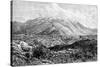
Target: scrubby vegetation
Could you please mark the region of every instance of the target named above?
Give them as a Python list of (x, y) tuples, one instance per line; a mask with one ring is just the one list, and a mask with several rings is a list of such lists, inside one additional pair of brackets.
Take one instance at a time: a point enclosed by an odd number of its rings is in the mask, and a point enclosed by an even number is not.
[[(16, 34), (18, 35), (14, 35), (12, 39), (13, 39), (11, 44), (12, 44), (11, 48), (12, 50), (11, 55), (12, 53), (11, 57), (12, 55), (12, 64), (10, 65), (14, 66), (27, 65), (31, 65), (46, 64), (50, 64), (65, 63), (80, 62), (92, 61), (96, 61), (97, 59), (97, 40), (92, 39), (94, 40), (87, 39), (83, 40), (78, 40), (75, 42), (71, 44), (69, 44), (65, 43), (65, 40), (67, 41), (69, 38), (64, 40), (63, 40), (61, 36), (58, 36), (59, 39), (53, 38), (52, 38), (50, 34), (50, 36), (44, 35), (33, 35), (33, 37), (28, 35)], [(55, 42), (59, 41), (62, 43), (52, 43), (53, 41)], [(55, 45), (50, 46), (48, 45), (53, 44)], [(23, 37), (18, 37), (21, 35)], [(22, 41), (22, 45), (21, 43)], [(47, 45), (46, 43), (47, 41)], [(26, 44), (28, 45), (25, 45)]]

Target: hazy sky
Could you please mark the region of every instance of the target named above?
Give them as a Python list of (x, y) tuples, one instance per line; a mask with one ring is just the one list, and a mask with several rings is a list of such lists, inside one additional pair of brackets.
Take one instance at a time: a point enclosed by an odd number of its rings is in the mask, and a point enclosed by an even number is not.
[(11, 20), (16, 21), (24, 22), (30, 19), (33, 19), (40, 16), (45, 17), (55, 17), (53, 18), (59, 17), (65, 19), (71, 19), (73, 21), (78, 21), (85, 26), (92, 28), (97, 28), (97, 21), (98, 23), (97, 18), (98, 20), (97, 15), (97, 6), (93, 6), (92, 4), (92, 6), (88, 5), (80, 5), (66, 4), (58, 3), (60, 4), (56, 3), (48, 3), (40, 2), (28, 1), (24, 1), (20, 0), (22, 1), (17, 0), (13, 0), (13, 19)]

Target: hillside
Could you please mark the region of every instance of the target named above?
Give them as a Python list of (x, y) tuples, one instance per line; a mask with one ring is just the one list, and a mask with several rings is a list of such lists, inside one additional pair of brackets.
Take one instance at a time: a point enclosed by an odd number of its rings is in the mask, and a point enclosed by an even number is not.
[(96, 35), (97, 31), (98, 30), (94, 29), (88, 28), (84, 26), (81, 24), (79, 23), (81, 22), (73, 22), (70, 20), (57, 19), (51, 18), (37, 18), (35, 19), (26, 21), (25, 23), (21, 23), (13, 22), (13, 25), (11, 25), (15, 27), (13, 28), (14, 30), (13, 29), (14, 32), (19, 31), (25, 33), (35, 33), (36, 34), (41, 32), (49, 28), (50, 31), (57, 30), (59, 31), (61, 35), (77, 36), (82, 35)]
[(95, 61), (97, 60), (97, 29), (94, 29), (88, 28), (84, 26), (78, 22), (73, 22), (70, 20), (58, 19), (57, 17), (56, 19), (52, 18), (42, 18), (41, 17), (31, 20), (29, 20), (24, 23), (16, 22), (12, 22), (12, 34), (11, 47), (12, 53), (11, 51), (12, 58), (11, 60), (12, 64), (10, 65), (15, 66), (30, 65), (47, 64), (67, 63), (78, 62)]

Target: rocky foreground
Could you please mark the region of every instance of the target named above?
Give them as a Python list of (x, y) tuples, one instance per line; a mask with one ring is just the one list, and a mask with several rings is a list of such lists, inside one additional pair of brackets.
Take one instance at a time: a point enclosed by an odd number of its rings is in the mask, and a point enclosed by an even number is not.
[(60, 36), (55, 36), (55, 37), (51, 35), (39, 35), (41, 34), (36, 35), (32, 35), (18, 34), (14, 34), (12, 38), (11, 47), (11, 58), (12, 58), (11, 60), (12, 64), (10, 65), (15, 66), (32, 65), (47, 64), (51, 64), (66, 63), (79, 62), (96, 61), (97, 59), (97, 40), (92, 38), (92, 39), (89, 37), (84, 37), (86, 36), (77, 39), (73, 38), (64, 37)]

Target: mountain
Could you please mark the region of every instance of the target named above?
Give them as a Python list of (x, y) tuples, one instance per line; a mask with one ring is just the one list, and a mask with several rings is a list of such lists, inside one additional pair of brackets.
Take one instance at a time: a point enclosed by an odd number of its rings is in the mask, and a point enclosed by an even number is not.
[(79, 24), (81, 23), (76, 21), (74, 22), (70, 21), (72, 20), (69, 20), (65, 21), (67, 20), (54, 19), (53, 18), (52, 22), (56, 29), (58, 29), (61, 33), (62, 34), (74, 36), (81, 35), (85, 35), (92, 34), (93, 35), (97, 33), (97, 30), (95, 29), (88, 28), (84, 26), (81, 24)]
[(48, 30), (48, 34), (49, 33), (55, 30), (60, 31), (58, 32), (62, 35), (75, 36), (75, 37), (78, 36), (83, 35), (81, 36), (88, 35), (96, 35), (97, 33), (97, 29), (94, 29), (88, 28), (84, 26), (79, 22), (78, 21), (74, 21), (74, 22), (68, 19), (69, 20), (66, 20), (58, 18), (44, 17), (45, 18), (40, 17), (32, 20), (30, 20), (26, 21), (25, 23), (13, 22), (12, 27), (13, 25), (13, 31), (16, 32), (20, 31), (22, 34), (22, 32), (25, 33), (32, 33), (37, 34), (46, 30), (47, 32)]
[(23, 23), (15, 21), (13, 22), (11, 22), (12, 32), (13, 33), (17, 33), (21, 31), (21, 27), (23, 26)]

